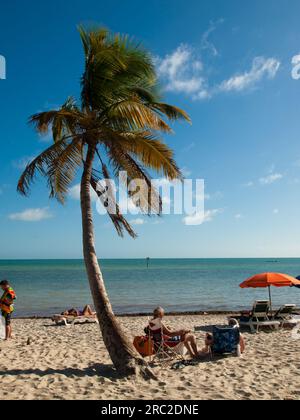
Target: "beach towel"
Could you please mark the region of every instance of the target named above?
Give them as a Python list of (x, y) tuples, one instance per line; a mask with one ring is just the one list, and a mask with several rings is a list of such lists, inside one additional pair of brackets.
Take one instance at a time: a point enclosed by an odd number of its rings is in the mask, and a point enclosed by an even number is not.
[(4, 340), (6, 335), (5, 332), (5, 320), (3, 316), (0, 316), (0, 340)]

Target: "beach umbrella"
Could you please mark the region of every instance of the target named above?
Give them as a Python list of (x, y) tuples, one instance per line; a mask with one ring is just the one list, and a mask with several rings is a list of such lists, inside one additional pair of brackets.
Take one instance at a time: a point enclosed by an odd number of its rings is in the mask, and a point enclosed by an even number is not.
[(264, 273), (253, 276), (244, 282), (239, 286), (242, 288), (268, 288), (269, 292), (270, 305), (272, 310), (272, 305), (271, 286), (278, 287), (278, 288), (283, 287), (288, 287), (295, 286), (300, 287), (300, 281), (286, 274), (276, 273)]
[[(300, 280), (300, 276), (299, 276), (295, 278), (298, 280)], [(300, 286), (298, 285), (294, 286), (300, 289)]]

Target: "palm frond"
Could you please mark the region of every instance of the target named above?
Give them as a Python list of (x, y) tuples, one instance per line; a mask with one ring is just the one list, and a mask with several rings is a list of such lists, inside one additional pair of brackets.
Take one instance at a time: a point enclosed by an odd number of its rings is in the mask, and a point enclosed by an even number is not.
[[(139, 203), (136, 203), (141, 210), (142, 211), (147, 214), (153, 214), (160, 215), (162, 212), (162, 200), (159, 193), (153, 185), (150, 176), (142, 166), (136, 161), (121, 147), (112, 145), (107, 151), (110, 158), (110, 161), (115, 171), (115, 176), (118, 176), (120, 171), (126, 171), (129, 182), (134, 182), (136, 190), (132, 191), (127, 183), (125, 186), (128, 191), (130, 197), (134, 196), (138, 188)], [(143, 188), (143, 184), (145, 184), (145, 188)], [(143, 183), (138, 182), (143, 180)]]
[(97, 30), (87, 31), (81, 26), (79, 29), (84, 49), (86, 60), (86, 64), (84, 73), (82, 77), (82, 93), (81, 95), (84, 109), (105, 109), (105, 107), (114, 102), (116, 98), (120, 97), (120, 92), (134, 85), (139, 86), (142, 81), (148, 80), (148, 85), (155, 84), (156, 78), (155, 70), (150, 54), (141, 48), (141, 46), (133, 43), (127, 36), (115, 35), (110, 34), (107, 30), (101, 28)]
[(122, 130), (133, 131), (149, 129), (170, 133), (173, 131), (168, 124), (155, 112), (153, 110), (137, 99), (131, 98), (133, 99), (127, 99), (115, 104), (107, 111), (105, 116), (107, 121), (117, 129)]
[(42, 134), (47, 134), (51, 128), (52, 130), (54, 142), (61, 140), (64, 137), (71, 133), (74, 133), (77, 125), (78, 125), (83, 117), (79, 110), (76, 106), (74, 98), (68, 98), (66, 102), (62, 106), (60, 109), (47, 111), (40, 113), (35, 114), (30, 117), (29, 123), (34, 125), (37, 131)]
[[(111, 196), (110, 199), (113, 203), (117, 212), (113, 213), (107, 212), (117, 232), (120, 237), (124, 237), (124, 229), (133, 239), (137, 238), (137, 235), (132, 228), (120, 211), (118, 204), (114, 202), (114, 197)], [(98, 177), (96, 171), (94, 171), (91, 180), (91, 185), (94, 190), (105, 208), (105, 202), (104, 198), (106, 194), (111, 190), (103, 186), (103, 190), (99, 189), (99, 185), (103, 185), (104, 182), (105, 184), (105, 180), (110, 179), (107, 168), (103, 165), (104, 178), (102, 179)]]
[(50, 195), (52, 195), (54, 191), (54, 187), (51, 179), (48, 175), (48, 171), (50, 167), (57, 158), (61, 155), (68, 145), (67, 141), (64, 139), (54, 144), (47, 149), (37, 157), (30, 163), (27, 166), (20, 178), (18, 184), (17, 188), (18, 192), (24, 195), (29, 195), (30, 187), (37, 173), (45, 177), (48, 181), (48, 185), (50, 189)]
[(179, 179), (183, 179), (182, 174), (175, 161), (174, 156), (174, 152), (161, 140), (148, 131), (133, 133), (118, 133), (110, 131), (105, 131), (105, 137), (102, 141), (108, 149), (113, 148), (115, 152), (119, 148), (121, 152), (135, 155), (137, 159), (141, 161), (143, 165), (165, 176), (170, 180)]
[(76, 137), (64, 150), (56, 159), (52, 161), (47, 174), (53, 186), (52, 196), (56, 198), (59, 202), (63, 204), (65, 202), (66, 196), (69, 190), (70, 185), (74, 179), (75, 176), (78, 169), (82, 163), (82, 147), (83, 149), (82, 140), (80, 137)]
[(162, 114), (163, 114), (168, 117), (171, 121), (175, 121), (181, 119), (185, 120), (191, 123), (191, 119), (187, 113), (183, 110), (175, 106), (170, 105), (163, 103), (150, 103), (149, 106)]

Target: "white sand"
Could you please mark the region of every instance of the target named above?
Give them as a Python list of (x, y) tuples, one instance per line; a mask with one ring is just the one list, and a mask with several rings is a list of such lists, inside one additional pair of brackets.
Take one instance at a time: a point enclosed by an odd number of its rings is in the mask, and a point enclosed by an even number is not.
[[(15, 339), (10, 342), (0, 342), (0, 378), (2, 399), (99, 399), (181, 399), (300, 399), (300, 340), (292, 340), (291, 331), (285, 330), (273, 333), (245, 334), (247, 345), (246, 354), (241, 358), (231, 357), (219, 360), (204, 362), (194, 367), (189, 367), (179, 371), (155, 369), (159, 376), (158, 382), (152, 381), (148, 382), (119, 379), (112, 367), (99, 332), (98, 326), (94, 324), (76, 325), (72, 327), (61, 327), (53, 326), (51, 320), (15, 320), (13, 323)], [(167, 319), (167, 324), (171, 327), (193, 328), (199, 326), (218, 324), (224, 323), (225, 316), (175, 316)], [(147, 322), (145, 318), (122, 318), (121, 323), (134, 335), (143, 335), (143, 328)], [(200, 348), (203, 344), (204, 332), (197, 333)], [(31, 345), (26, 345), (29, 336), (33, 339)]]

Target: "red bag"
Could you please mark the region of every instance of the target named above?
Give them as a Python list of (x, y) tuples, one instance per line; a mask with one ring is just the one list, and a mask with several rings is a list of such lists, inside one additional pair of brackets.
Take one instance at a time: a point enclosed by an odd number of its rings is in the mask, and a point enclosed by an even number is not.
[(154, 349), (154, 344), (152, 340), (148, 337), (145, 336), (141, 337), (135, 337), (134, 342), (134, 346), (140, 355), (144, 357), (151, 356), (155, 354)]

